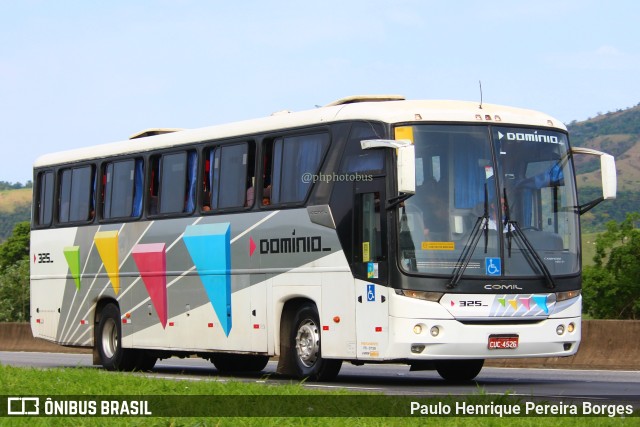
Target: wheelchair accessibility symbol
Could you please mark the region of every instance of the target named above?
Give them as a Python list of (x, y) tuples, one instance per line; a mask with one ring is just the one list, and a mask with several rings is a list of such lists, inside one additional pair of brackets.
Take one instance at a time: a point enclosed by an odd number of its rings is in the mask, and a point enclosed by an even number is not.
[(487, 275), (501, 275), (501, 259), (496, 257), (497, 258), (493, 258), (487, 257), (489, 258), (485, 258), (485, 271)]
[(368, 284), (367, 287), (367, 301), (370, 302), (375, 301), (375, 286), (372, 284)]

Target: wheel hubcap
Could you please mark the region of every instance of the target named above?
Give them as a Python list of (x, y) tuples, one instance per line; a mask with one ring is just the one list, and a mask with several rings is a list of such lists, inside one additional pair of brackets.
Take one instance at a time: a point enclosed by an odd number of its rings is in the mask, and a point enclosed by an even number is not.
[(307, 319), (299, 326), (296, 338), (296, 349), (299, 360), (304, 366), (309, 367), (313, 366), (317, 361), (319, 352), (320, 338), (317, 325), (311, 320)]
[(106, 357), (111, 358), (116, 354), (118, 346), (118, 341), (117, 328), (114, 319), (108, 319), (105, 323), (103, 330), (102, 339), (102, 346), (104, 353)]

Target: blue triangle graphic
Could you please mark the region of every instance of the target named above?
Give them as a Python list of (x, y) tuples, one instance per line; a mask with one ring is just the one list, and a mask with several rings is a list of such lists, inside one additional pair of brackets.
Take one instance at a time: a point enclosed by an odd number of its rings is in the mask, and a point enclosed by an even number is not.
[(545, 313), (545, 314), (549, 314), (549, 310), (547, 304), (547, 295), (535, 295), (532, 297), (534, 301)]
[(191, 257), (215, 312), (227, 336), (228, 336), (232, 327), (231, 288), (231, 276), (230, 223), (195, 225), (187, 227), (183, 236), (183, 240)]

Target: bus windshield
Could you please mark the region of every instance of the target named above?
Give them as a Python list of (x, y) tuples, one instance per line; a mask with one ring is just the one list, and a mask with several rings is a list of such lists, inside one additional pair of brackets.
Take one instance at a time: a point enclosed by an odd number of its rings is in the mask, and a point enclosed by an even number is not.
[(399, 207), (399, 248), (400, 264), (405, 271), (414, 274), (476, 276), (487, 278), (492, 276), (533, 277), (576, 274), (579, 270), (578, 215), (574, 177), (566, 134), (554, 130), (500, 126), (429, 125), (415, 125), (412, 130), (416, 155), (416, 193)]

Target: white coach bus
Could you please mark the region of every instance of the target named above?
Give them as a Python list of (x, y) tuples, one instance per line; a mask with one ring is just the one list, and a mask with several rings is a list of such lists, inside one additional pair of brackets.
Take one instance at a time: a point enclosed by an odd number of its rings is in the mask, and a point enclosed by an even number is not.
[[(159, 358), (195, 355), (211, 360), (219, 371), (260, 371), (271, 357), (279, 355), (278, 372), (298, 378), (332, 380), (343, 363), (406, 363), (414, 370), (436, 369), (445, 380), (469, 380), (479, 374), (485, 359), (566, 356), (576, 353), (581, 337), (581, 264), (579, 215), (617, 192), (614, 158), (589, 149), (570, 148), (565, 125), (543, 113), (501, 106), (452, 101), (410, 101), (398, 96), (348, 97), (314, 110), (192, 130), (158, 129), (140, 133), (129, 140), (41, 156), (35, 163), (31, 251), (31, 323), (33, 335), (65, 346), (93, 347), (94, 363), (111, 370), (150, 370)], [(574, 164), (575, 153), (599, 157), (602, 175), (602, 198), (578, 205)]]

